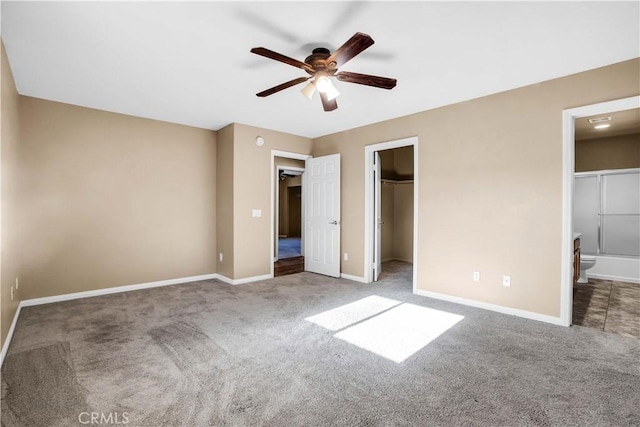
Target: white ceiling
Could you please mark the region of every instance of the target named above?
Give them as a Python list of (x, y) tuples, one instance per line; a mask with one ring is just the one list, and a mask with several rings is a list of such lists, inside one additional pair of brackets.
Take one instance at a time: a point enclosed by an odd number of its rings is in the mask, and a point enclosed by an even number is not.
[[(640, 56), (640, 2), (628, 2), (224, 2), (146, 2), (124, 3), (82, 2), (2, 2), (2, 34), (19, 92), (24, 95), (216, 130), (234, 121), (309, 137), (315, 137), (611, 64)], [(340, 69), (395, 78), (399, 85), (390, 91), (336, 81), (340, 94), (337, 111), (324, 113), (317, 95), (311, 102), (300, 93), (303, 84), (265, 98), (256, 98), (255, 93), (305, 74), (302, 70), (249, 53), (252, 47), (262, 46), (303, 61), (313, 47), (323, 46), (334, 50), (357, 31), (370, 34), (376, 43)]]

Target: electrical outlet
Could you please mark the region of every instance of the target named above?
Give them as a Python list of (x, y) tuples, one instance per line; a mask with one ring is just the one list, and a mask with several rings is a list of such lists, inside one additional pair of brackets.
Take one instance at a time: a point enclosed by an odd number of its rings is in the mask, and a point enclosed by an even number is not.
[(19, 288), (19, 279), (17, 276), (15, 279), (15, 286), (16, 292)]
[(348, 253), (345, 252), (343, 257), (344, 261), (348, 261), (349, 257), (348, 258)]
[(475, 282), (479, 282), (480, 280), (480, 272), (473, 272), (473, 281)]
[(14, 288), (15, 287), (11, 286), (11, 300), (14, 300)]
[(222, 262), (223, 262), (223, 253), (219, 253), (219, 261)]
[(507, 275), (503, 276), (503, 286), (508, 287), (510, 287), (510, 276), (505, 276)]

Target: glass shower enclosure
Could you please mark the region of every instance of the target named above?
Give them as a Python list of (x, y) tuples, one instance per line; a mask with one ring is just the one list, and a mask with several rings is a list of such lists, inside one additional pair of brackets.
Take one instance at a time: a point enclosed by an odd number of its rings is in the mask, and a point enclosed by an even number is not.
[(590, 255), (604, 255), (630, 257), (640, 257), (640, 169), (622, 169), (576, 173), (574, 183), (573, 227), (574, 232), (582, 233), (581, 240), (581, 252)]

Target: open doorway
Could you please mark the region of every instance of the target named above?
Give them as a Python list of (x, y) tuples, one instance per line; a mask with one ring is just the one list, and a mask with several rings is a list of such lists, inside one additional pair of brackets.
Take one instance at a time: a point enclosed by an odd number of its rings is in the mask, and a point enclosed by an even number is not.
[(278, 186), (278, 224), (277, 228), (278, 240), (276, 254), (278, 260), (303, 256), (302, 241), (302, 175), (304, 171), (303, 167), (282, 169), (279, 165)]
[(573, 289), (572, 324), (640, 339), (640, 319), (635, 306), (640, 299), (640, 108), (619, 111), (601, 113), (575, 119), (575, 162), (573, 208), (573, 224), (575, 255), (574, 272), (575, 278)]
[(412, 270), (412, 286), (414, 293), (416, 288), (417, 266), (415, 261), (417, 257), (417, 215), (418, 209), (417, 196), (417, 137), (377, 144), (365, 147), (365, 167), (366, 171), (365, 190), (365, 282), (374, 282), (408, 269)]
[(272, 150), (271, 157), (271, 191), (271, 272), (274, 277), (304, 271), (304, 239), (305, 221), (304, 208), (305, 186), (305, 161), (312, 156), (297, 153)]
[[(399, 263), (413, 264), (413, 188), (414, 182), (413, 159), (413, 146), (406, 146), (397, 148), (377, 151), (376, 161), (380, 160), (380, 191), (374, 191), (374, 204), (376, 211), (375, 249), (376, 255), (374, 281), (381, 279), (388, 275), (407, 267)], [(379, 201), (375, 200), (379, 195)]]
[(640, 241), (639, 237), (640, 219), (638, 197), (640, 185), (640, 147), (637, 142), (640, 135), (640, 97), (632, 97), (563, 111), (563, 153), (563, 245), (561, 311), (562, 324), (586, 326), (624, 335), (639, 330), (640, 323), (633, 311), (640, 292)]

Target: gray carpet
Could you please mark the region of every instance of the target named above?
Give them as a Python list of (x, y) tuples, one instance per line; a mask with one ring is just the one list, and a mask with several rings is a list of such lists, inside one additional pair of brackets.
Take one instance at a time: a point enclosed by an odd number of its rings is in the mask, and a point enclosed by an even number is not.
[[(640, 340), (580, 327), (564, 328), (411, 295), (411, 266), (398, 262), (387, 264), (380, 284), (367, 285), (305, 273), (234, 287), (214, 280), (23, 308), (2, 372), (2, 426), (62, 426), (87, 425), (91, 412), (128, 426), (313, 426), (442, 425), (533, 426), (640, 425)], [(338, 338), (376, 318), (400, 313), (399, 308), (410, 308), (416, 313), (448, 313), (464, 317), (425, 346), (397, 362)], [(361, 312), (325, 315), (324, 323), (343, 324), (331, 330), (306, 318), (362, 300), (396, 301), (377, 314)], [(396, 344), (418, 337), (432, 322), (420, 322), (417, 334), (406, 325), (391, 336)]]

